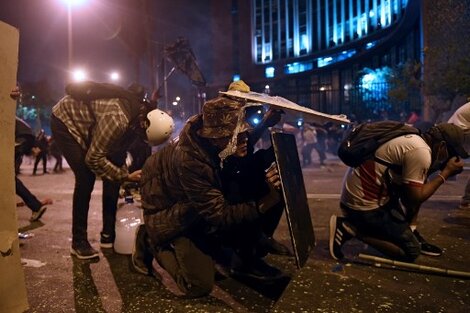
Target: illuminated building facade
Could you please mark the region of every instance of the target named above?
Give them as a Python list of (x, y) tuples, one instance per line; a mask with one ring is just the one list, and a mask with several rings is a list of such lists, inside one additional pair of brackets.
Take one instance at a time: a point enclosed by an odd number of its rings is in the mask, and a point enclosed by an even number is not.
[[(283, 96), (305, 106), (321, 111), (335, 114), (340, 113), (359, 115), (363, 118), (378, 118), (381, 112), (395, 113), (419, 109), (421, 105), (419, 94), (405, 102), (391, 104), (387, 95), (389, 86), (385, 78), (393, 68), (411, 61), (420, 62), (422, 50), (421, 21), (420, 17), (421, 7), (420, 0), (262, 0), (240, 1), (233, 0), (231, 4), (232, 28), (232, 57), (233, 79), (241, 78), (251, 83), (253, 90), (262, 91), (268, 86), (271, 93)], [(251, 35), (249, 39), (243, 39), (248, 30)]]

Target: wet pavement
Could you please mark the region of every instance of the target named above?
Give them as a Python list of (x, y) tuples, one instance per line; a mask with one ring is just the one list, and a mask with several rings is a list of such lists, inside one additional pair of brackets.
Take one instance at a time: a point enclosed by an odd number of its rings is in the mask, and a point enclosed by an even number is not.
[[(346, 168), (331, 156), (326, 168), (314, 166), (304, 169), (304, 177), (316, 240), (316, 245), (304, 267), (297, 271), (293, 257), (268, 256), (267, 260), (285, 271), (291, 279), (263, 285), (248, 281), (241, 282), (225, 276), (218, 277), (216, 288), (210, 296), (198, 299), (183, 299), (171, 279), (161, 271), (162, 277), (158, 279), (136, 273), (130, 267), (130, 256), (114, 253), (112, 249), (101, 250), (99, 261), (81, 261), (70, 257), (71, 210), (73, 186), (73, 176), (69, 168), (65, 173), (31, 176), (32, 169), (26, 160), (22, 168), (21, 180), (40, 198), (51, 197), (54, 201), (39, 222), (29, 223), (31, 211), (24, 207), (17, 208), (20, 231), (33, 234), (32, 238), (22, 239), (21, 256), (23, 261), (30, 308), (29, 312), (384, 312), (468, 312), (470, 305), (470, 279), (405, 270), (383, 265), (379, 267), (358, 258), (359, 253), (381, 256), (376, 251), (357, 240), (351, 240), (344, 248), (346, 259), (340, 262), (333, 260), (328, 253), (328, 222), (331, 214), (339, 214), (338, 202), (343, 174)], [(470, 175), (470, 170), (466, 170), (454, 181), (449, 181), (421, 207), (419, 230), (424, 237), (445, 249), (441, 257), (420, 256), (415, 263), (423, 265), (470, 272), (470, 212), (457, 209), (466, 182)], [(97, 181), (92, 198), (89, 220), (89, 240), (95, 248), (99, 248), (99, 234), (101, 226), (101, 182)], [(290, 246), (290, 236), (284, 216), (274, 236), (283, 243)]]

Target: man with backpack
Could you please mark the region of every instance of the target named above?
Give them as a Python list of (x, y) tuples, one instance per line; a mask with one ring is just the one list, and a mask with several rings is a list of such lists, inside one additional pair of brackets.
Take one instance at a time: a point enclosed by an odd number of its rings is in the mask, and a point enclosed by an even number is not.
[[(340, 204), (344, 217), (333, 215), (330, 219), (330, 229), (329, 248), (331, 256), (335, 259), (341, 259), (343, 255), (341, 249), (344, 243), (354, 236), (392, 258), (413, 262), (420, 254), (439, 256), (443, 252), (440, 248), (426, 242), (416, 229), (416, 221), (420, 206), (425, 201), (450, 177), (461, 172), (464, 164), (461, 158), (467, 158), (468, 154), (463, 147), (463, 131), (457, 126), (450, 124), (438, 124), (420, 136), (419, 131), (400, 125), (387, 125), (388, 130), (380, 130), (378, 135), (370, 135), (375, 126), (382, 124), (371, 123), (370, 125), (359, 125), (342, 144), (338, 152), (341, 159), (352, 167), (346, 172), (341, 197)], [(428, 179), (429, 174), (441, 170), (433, 179)], [(355, 159), (351, 166), (349, 159)], [(369, 139), (363, 141), (359, 139), (369, 137)]]
[(75, 175), (75, 187), (73, 197), (72, 226), (72, 243), (71, 254), (79, 259), (89, 259), (99, 257), (98, 252), (89, 244), (87, 236), (87, 223), (90, 198), (97, 175), (103, 179), (103, 225), (100, 242), (101, 248), (113, 248), (115, 234), (115, 224), (117, 205), (120, 183), (128, 181), (139, 182), (141, 175), (141, 170), (129, 173), (125, 165), (126, 152), (130, 144), (136, 136), (142, 137), (150, 144), (157, 145), (163, 143), (171, 136), (173, 129), (173, 119), (164, 112), (154, 108), (146, 101), (143, 87), (136, 84), (131, 85), (127, 90), (115, 85), (90, 82), (82, 82), (68, 85), (66, 89), (67, 95), (54, 106), (51, 118), (51, 128), (54, 138)]

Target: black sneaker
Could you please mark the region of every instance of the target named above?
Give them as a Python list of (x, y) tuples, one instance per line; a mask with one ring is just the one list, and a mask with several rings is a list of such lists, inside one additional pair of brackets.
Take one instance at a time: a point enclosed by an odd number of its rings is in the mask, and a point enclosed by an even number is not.
[(282, 271), (268, 264), (260, 258), (255, 260), (249, 264), (244, 264), (238, 267), (232, 268), (229, 274), (235, 278), (244, 279), (252, 279), (260, 281), (271, 281), (279, 279), (285, 276)]
[(438, 256), (442, 255), (442, 249), (434, 245), (427, 242), (420, 234), (417, 230), (414, 230), (413, 233), (419, 242), (421, 246), (421, 254), (427, 255), (430, 256)]
[(341, 250), (342, 247), (345, 242), (353, 237), (354, 235), (351, 230), (346, 229), (344, 225), (344, 217), (337, 217), (336, 215), (332, 215), (330, 219), (329, 227), (329, 247), (330, 255), (336, 260), (342, 259), (344, 256)]
[(82, 260), (95, 258), (99, 258), (99, 252), (92, 248), (88, 241), (85, 240), (75, 244), (73, 243), (70, 251), (71, 255), (75, 256), (77, 258)]
[(42, 206), (38, 211), (33, 211), (30, 220), (30, 222), (35, 222), (39, 220), (43, 215), (46, 212), (47, 208), (46, 206)]
[(268, 253), (270, 254), (286, 256), (291, 256), (293, 255), (289, 248), (284, 245), (273, 238), (272, 237), (262, 236), (258, 243), (257, 248), (256, 246), (258, 256), (263, 257), (267, 255)]
[(103, 233), (100, 233), (100, 246), (101, 248), (108, 249), (113, 248), (115, 236)]
[(131, 258), (133, 268), (137, 272), (146, 275), (153, 276), (153, 265), (152, 267), (153, 256), (148, 240), (148, 236), (146, 232), (145, 226), (146, 225), (142, 224), (137, 227), (134, 245)]

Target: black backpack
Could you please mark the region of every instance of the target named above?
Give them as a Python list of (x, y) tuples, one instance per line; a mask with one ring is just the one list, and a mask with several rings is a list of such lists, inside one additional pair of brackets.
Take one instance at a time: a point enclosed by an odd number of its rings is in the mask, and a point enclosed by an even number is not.
[(346, 134), (338, 149), (338, 156), (348, 167), (357, 167), (367, 160), (371, 159), (388, 166), (392, 165), (375, 157), (375, 152), (381, 145), (390, 140), (399, 136), (410, 134), (420, 134), (421, 132), (416, 128), (397, 121), (377, 121), (379, 122), (362, 123), (352, 128), (350, 132)]
[[(65, 89), (67, 94), (79, 101), (84, 101), (88, 106), (90, 101), (100, 99), (118, 98), (128, 100), (124, 102), (122, 107), (125, 112), (127, 112), (132, 120), (140, 114), (140, 109), (143, 103), (144, 94), (143, 89), (138, 91), (128, 90), (116, 85), (105, 83), (101, 83), (90, 81), (84, 81), (86, 82), (69, 83)], [(89, 108), (92, 115), (93, 111)]]

